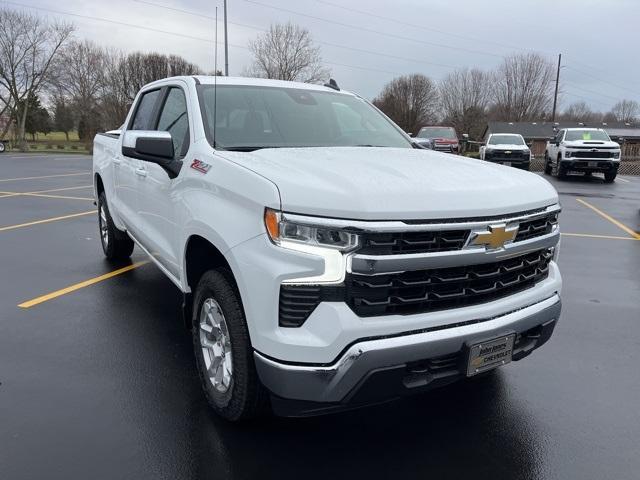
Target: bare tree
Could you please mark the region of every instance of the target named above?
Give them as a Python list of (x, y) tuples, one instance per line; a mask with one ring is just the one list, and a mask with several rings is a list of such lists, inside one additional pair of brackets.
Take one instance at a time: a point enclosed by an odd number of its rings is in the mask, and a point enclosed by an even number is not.
[(177, 55), (166, 55), (155, 53), (143, 53), (139, 52), (126, 55), (116, 50), (104, 51), (104, 62), (102, 79), (101, 110), (104, 126), (108, 128), (118, 128), (124, 120), (131, 104), (139, 90), (148, 83), (171, 76), (200, 74), (201, 70), (198, 66)]
[(581, 101), (570, 104), (560, 115), (561, 120), (587, 123), (591, 124), (601, 122), (603, 119), (603, 115), (601, 112), (593, 111), (585, 101)]
[(616, 103), (612, 109), (610, 113), (617, 121), (631, 123), (638, 121), (638, 117), (640, 116), (640, 105), (637, 101), (625, 99)]
[(17, 125), (18, 140), (21, 148), (25, 148), (25, 126), (29, 105), (28, 98), (37, 95), (39, 91), (49, 79), (51, 65), (63, 45), (69, 38), (74, 28), (71, 24), (57, 22), (49, 23), (40, 17), (21, 12), (2, 9), (0, 13), (0, 85), (7, 91), (12, 103)]
[(100, 113), (98, 105), (103, 82), (106, 58), (104, 50), (94, 43), (86, 41), (74, 41), (63, 48), (53, 68), (54, 76), (53, 82), (69, 101), (75, 113), (75, 117), (78, 121), (78, 132), (81, 140), (90, 141), (101, 126)]
[(398, 77), (386, 85), (373, 103), (402, 128), (406, 131), (414, 133), (422, 127), (434, 121), (436, 117), (436, 111), (438, 104), (438, 91), (434, 82), (423, 74), (413, 74), (411, 75)]
[(469, 134), (471, 138), (479, 138), (485, 126), (488, 106), (491, 99), (492, 88), (491, 83), (491, 75), (479, 69), (465, 69), (454, 71), (439, 82), (440, 103), (445, 122), (455, 127), (458, 132), (464, 132)]
[(293, 81), (300, 81), (310, 83), (317, 83), (328, 78), (331, 72), (322, 66), (320, 48), (314, 45), (310, 34), (308, 30), (289, 22), (285, 24), (277, 24), (271, 25), (268, 31), (257, 36), (255, 40), (249, 42), (249, 48), (253, 54), (254, 60), (253, 65), (246, 72), (247, 76)]
[(511, 55), (506, 58), (494, 73), (493, 90), (494, 104), (492, 110), (493, 115), (497, 120), (512, 121), (522, 121), (542, 119), (549, 111), (553, 98), (554, 64), (537, 53)]

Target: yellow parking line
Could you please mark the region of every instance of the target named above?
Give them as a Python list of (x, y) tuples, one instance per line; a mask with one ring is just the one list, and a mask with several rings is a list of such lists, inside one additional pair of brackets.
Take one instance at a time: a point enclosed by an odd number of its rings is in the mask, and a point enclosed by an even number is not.
[(0, 182), (8, 182), (22, 180), (26, 180), (39, 179), (59, 177), (75, 176), (82, 175), (90, 175), (92, 172), (77, 172), (79, 173), (62, 174), (48, 175), (44, 176), (22, 177), (16, 178), (0, 179)]
[(620, 222), (597, 208), (589, 203), (579, 198), (576, 198), (577, 201), (582, 204), (589, 208), (627, 233), (637, 240), (640, 240), (640, 234)]
[(79, 197), (59, 195), (52, 195), (46, 194), (34, 193), (28, 192), (30, 193), (23, 193), (19, 194), (20, 196), (41, 197), (49, 198), (64, 199), (82, 200), (89, 201), (93, 201), (94, 199), (93, 198), (85, 197)]
[(82, 189), (89, 188), (93, 188), (93, 185), (82, 185), (84, 186), (79, 186), (60, 188), (44, 190), (29, 192), (25, 192), (27, 193), (31, 193), (35, 194), (56, 192), (63, 191)]
[(615, 236), (601, 235), (592, 234), (570, 233), (564, 233), (564, 232), (560, 234), (563, 236), (580, 237), (593, 238), (602, 239), (621, 240), (625, 240), (636, 241), (640, 239), (628, 237)]
[(94, 210), (87, 211), (63, 216), (55, 217), (34, 221), (21, 224), (5, 226), (0, 228), (0, 232), (5, 231), (41, 224), (53, 222), (57, 221), (96, 213), (97, 212)]
[(117, 276), (149, 263), (149, 261), (141, 261), (113, 271), (103, 275), (89, 279), (84, 281), (44, 295), (35, 298), (24, 302), (18, 305), (18, 307), (25, 308), (29, 308), (64, 295)]

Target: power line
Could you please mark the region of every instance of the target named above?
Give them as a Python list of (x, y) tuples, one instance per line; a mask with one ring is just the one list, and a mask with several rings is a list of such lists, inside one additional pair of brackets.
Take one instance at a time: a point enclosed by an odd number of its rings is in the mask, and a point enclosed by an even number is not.
[[(69, 16), (108, 23), (133, 28), (171, 35), (214, 44), (214, 40), (192, 36), (164, 30), (108, 19), (93, 16), (77, 14), (43, 7), (37, 7), (10, 1), (0, 0), (0, 3), (3, 3), (25, 8), (61, 15)], [(374, 71), (396, 75), (398, 73), (385, 70), (355, 65), (354, 65), (324, 61), (325, 64), (345, 67), (354, 69)], [(229, 46), (245, 50), (250, 50), (248, 47), (240, 45), (229, 43)]]
[(637, 92), (627, 88), (608, 81), (576, 68), (569, 65), (565, 65), (565, 67), (592, 78), (601, 82), (615, 87), (619, 89), (625, 90), (630, 92), (637, 96), (639, 96)]
[(4, 0), (0, 0), (0, 3), (2, 3), (24, 8), (51, 13), (85, 19), (98, 21), (123, 26), (160, 33), (181, 37), (189, 39), (213, 43), (213, 40), (203, 38), (180, 33), (142, 26), (125, 22), (98, 17), (73, 13), (42, 7), (37, 7), (30, 5), (14, 2)]
[(615, 101), (620, 101), (620, 98), (608, 95), (591, 90), (587, 89), (585, 89), (572, 83), (567, 83), (573, 88), (575, 88), (584, 92), (599, 96), (604, 97), (611, 99)]
[(580, 95), (575, 94), (568, 92), (561, 92), (565, 95), (567, 95), (578, 98), (586, 102), (590, 103), (594, 103), (605, 106), (605, 107), (610, 108), (610, 105), (603, 102), (598, 101), (591, 98), (587, 98)]
[[(461, 68), (457, 66), (405, 57), (389, 54), (374, 51), (320, 40), (315, 39), (316, 43), (333, 47), (344, 49), (361, 53), (366, 53), (382, 57), (391, 58), (409, 62), (413, 64), (418, 63), (452, 69)], [(213, 19), (215, 20), (215, 18), (197, 14), (197, 13), (144, 0), (131, 0), (135, 2), (148, 5), (194, 16)], [(268, 32), (267, 29), (253, 25), (228, 20), (229, 24), (238, 26), (263, 32)]]
[(396, 19), (362, 10), (357, 9), (324, 0), (314, 0), (317, 2), (347, 11), (375, 18), (405, 26), (423, 30), (466, 40), (488, 44), (505, 48), (509, 48), (517, 50), (530, 50), (515, 46), (474, 37), (457, 34), (425, 26)]
[(491, 56), (499, 58), (505, 58), (505, 56), (485, 51), (469, 49), (431, 42), (429, 42), (413, 38), (381, 31), (360, 26), (341, 22), (296, 11), (275, 6), (253, 0), (244, 0), (246, 2), (262, 6), (268, 8), (320, 21), (370, 33), (422, 44), (432, 46), (471, 53)]

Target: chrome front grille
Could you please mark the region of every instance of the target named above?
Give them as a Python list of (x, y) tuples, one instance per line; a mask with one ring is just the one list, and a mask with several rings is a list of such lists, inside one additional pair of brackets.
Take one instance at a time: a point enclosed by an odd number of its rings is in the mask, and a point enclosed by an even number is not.
[(345, 281), (347, 303), (356, 314), (362, 317), (398, 314), (412, 314), (466, 306), (494, 300), (523, 290), (546, 278), (552, 254), (550, 248), (498, 262), (459, 267), (412, 271), (390, 274), (373, 276), (349, 274)]
[(460, 250), (466, 242), (470, 233), (470, 230), (450, 230), (448, 231), (399, 232), (390, 232), (386, 233), (376, 232), (367, 232), (362, 235), (362, 247), (357, 251), (361, 254), (374, 255), (409, 254), (409, 253), (438, 252), (456, 250)]
[[(547, 278), (554, 248), (559, 240), (558, 217), (560, 210), (559, 204), (547, 207), (511, 215), (440, 220), (380, 221), (317, 219), (314, 224), (356, 232), (360, 238), (359, 248), (345, 254), (346, 272), (342, 283), (320, 285), (284, 284), (280, 287), (279, 325), (283, 327), (300, 327), (322, 302), (345, 302), (360, 318), (387, 315), (407, 315), (468, 306), (488, 302), (526, 290)], [(286, 214), (294, 220), (295, 214)]]

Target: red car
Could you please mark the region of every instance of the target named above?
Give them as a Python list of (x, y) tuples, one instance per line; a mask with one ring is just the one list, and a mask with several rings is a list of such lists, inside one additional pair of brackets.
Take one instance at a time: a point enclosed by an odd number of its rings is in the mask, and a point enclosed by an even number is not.
[(460, 150), (460, 146), (456, 131), (453, 127), (441, 126), (428, 126), (420, 129), (416, 137), (429, 139), (434, 150), (443, 152), (459, 154)]

